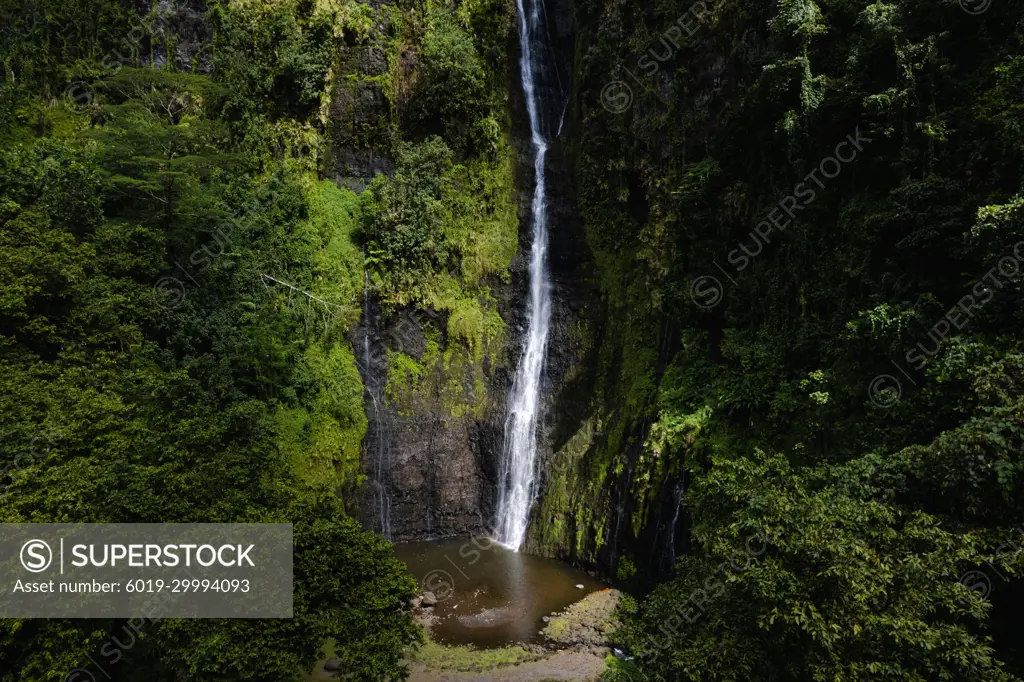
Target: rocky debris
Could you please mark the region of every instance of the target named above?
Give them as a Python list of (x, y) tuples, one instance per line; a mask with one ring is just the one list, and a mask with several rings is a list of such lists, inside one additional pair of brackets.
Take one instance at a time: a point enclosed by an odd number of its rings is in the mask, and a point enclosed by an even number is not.
[(331, 672), (340, 670), (342, 666), (340, 659), (334, 657), (327, 659), (323, 666), (325, 671), (329, 671)]
[(438, 619), (433, 608), (422, 608), (415, 611), (413, 614), (414, 621), (428, 633), (428, 634), (437, 622)]
[(424, 608), (431, 608), (435, 606), (438, 602), (437, 598), (432, 592), (428, 591), (423, 594), (421, 598), (421, 603)]
[(621, 626), (614, 616), (622, 594), (615, 589), (606, 589), (591, 594), (550, 619), (541, 634), (549, 640), (562, 646), (574, 646), (588, 648), (595, 652), (605, 651), (612, 633)]

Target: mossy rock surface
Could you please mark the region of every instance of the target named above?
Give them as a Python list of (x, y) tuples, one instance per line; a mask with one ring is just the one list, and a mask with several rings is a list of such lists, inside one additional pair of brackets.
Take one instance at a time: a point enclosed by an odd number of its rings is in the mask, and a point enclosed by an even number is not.
[(607, 645), (611, 634), (620, 626), (615, 617), (621, 594), (618, 590), (606, 589), (591, 594), (568, 607), (565, 611), (552, 617), (542, 632), (545, 637), (553, 642), (563, 645), (599, 647)]
[(522, 647), (512, 646), (496, 649), (476, 649), (466, 646), (449, 646), (433, 641), (429, 641), (411, 656), (411, 660), (423, 664), (429, 670), (443, 670), (463, 672), (483, 672), (531, 661), (539, 660), (542, 656), (528, 651)]

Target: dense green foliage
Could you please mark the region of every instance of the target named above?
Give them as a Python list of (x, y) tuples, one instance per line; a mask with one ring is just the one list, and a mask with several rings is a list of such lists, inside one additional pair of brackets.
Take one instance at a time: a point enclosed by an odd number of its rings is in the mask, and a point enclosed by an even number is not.
[(460, 154), (492, 151), (500, 143), (507, 115), (505, 102), (508, 90), (506, 75), (505, 46), (513, 18), (514, 4), (492, 0), (471, 0), (460, 3), (453, 9), (448, 2), (429, 1), (420, 5), (400, 3), (394, 19), (403, 29), (398, 39), (406, 62), (398, 65), (395, 99), (403, 102), (399, 118), (404, 135), (413, 138), (439, 134)]
[(395, 174), (378, 175), (362, 196), (362, 234), (371, 286), (388, 315), (403, 310), (429, 310), (423, 333), (428, 337), (427, 352), (417, 359), (402, 352), (391, 353), (386, 394), (390, 404), (406, 415), (423, 399), (439, 401), (449, 415), (482, 414), (489, 402), (484, 377), (484, 360), (493, 368), (505, 362), (506, 333), (490, 286), (508, 280), (510, 263), (517, 250), (519, 222), (514, 171), (514, 151), (508, 137), (506, 44), (512, 24), (514, 5), (503, 0), (470, 0), (456, 5), (430, 0), (424, 3), (400, 3), (389, 9), (395, 33), (387, 46), (388, 76), (364, 79), (379, 85), (390, 106), (390, 118), (357, 132), (353, 141), (390, 156), (396, 166)]
[(410, 126), (439, 134), (445, 134), (462, 147), (469, 138), (471, 126), (485, 113), (485, 72), (471, 37), (451, 16), (447, 8), (432, 8), (427, 20), (427, 27), (418, 71), (418, 80), (414, 86), (409, 116)]
[[(604, 299), (571, 332), (582, 354), (579, 420), (547, 476), (534, 539), (542, 549), (597, 563), (635, 585), (665, 574), (659, 560), (675, 559), (674, 576), (627, 607), (620, 640), (636, 658), (611, 665), (609, 680), (1014, 680), (1024, 678), (1019, 628), (1024, 510), (1024, 316), (1019, 272), (1024, 255), (1024, 60), (1020, 9), (1000, 0), (741, 0), (578, 1), (571, 160), (581, 217)], [(455, 417), (484, 411), (483, 358), (499, 356), (506, 333), (490, 286), (508, 276), (518, 231), (506, 95), (512, 2), (405, 2), (375, 8), (349, 0), (210, 2), (208, 55), (190, 54), (184, 37), (163, 30), (159, 10), (138, 18), (131, 3), (48, 1), (31, 8), (3, 2), (0, 99), (0, 467), (1, 521), (290, 521), (296, 536), (296, 618), (286, 621), (161, 621), (113, 668), (123, 680), (290, 680), (313, 665), (327, 641), (356, 679), (399, 679), (401, 650), (419, 636), (403, 609), (415, 587), (383, 543), (349, 519), (364, 432), (363, 391), (349, 339), (367, 281), (387, 314), (414, 307), (442, 313), (425, 327), (422, 356), (391, 353), (385, 397), (402, 414), (428, 393)], [(0, 680), (61, 680), (123, 626), (119, 621), (19, 621), (0, 624)], [(328, 180), (341, 165), (337, 147), (394, 165), (360, 196)], [(182, 66), (209, 60), (210, 76)]]
[[(300, 3), (267, 4), (257, 17), (234, 4), (211, 7), (215, 33), (212, 76), (149, 65), (137, 49), (125, 63), (103, 63), (131, 25), (131, 12), (104, 2), (93, 7), (50, 2), (39, 9), (47, 21), (17, 38), (5, 33), (0, 202), (0, 410), (2, 416), (0, 521), (14, 522), (291, 522), (295, 538), (294, 618), (279, 621), (165, 620), (146, 624), (137, 643), (111, 660), (101, 647), (123, 631), (124, 621), (6, 620), (0, 626), (0, 679), (27, 682), (61, 679), (93, 658), (121, 680), (295, 680), (321, 659), (326, 641), (356, 679), (401, 679), (403, 650), (421, 638), (406, 609), (416, 587), (385, 541), (362, 530), (345, 509), (360, 478), (359, 453), (366, 426), (361, 383), (347, 334), (359, 314), (364, 266), (359, 247), (360, 203), (357, 195), (318, 178), (308, 159), (319, 155), (319, 105), (330, 77), (331, 57), (348, 34), (342, 8), (323, 8), (313, 16), (297, 11)], [(78, 78), (64, 97), (50, 97)]]
[[(362, 384), (348, 336), (361, 311), (366, 266), (374, 292), (391, 311), (407, 305), (444, 312), (427, 358), (394, 357), (395, 397), (409, 390), (441, 391), (453, 415), (483, 408), (482, 361), (500, 348), (503, 326), (485, 280), (505, 277), (518, 240), (512, 155), (507, 139), (505, 51), (512, 5), (500, 2), (410, 3), (375, 8), (352, 0), (180, 3), (139, 16), (133, 3), (47, 1), (33, 8), (3, 2), (0, 101), (0, 266), (5, 284), (0, 294), (1, 521), (181, 522), (292, 522), (295, 529), (295, 618), (285, 621), (159, 621), (145, 626), (138, 642), (112, 660), (102, 646), (123, 632), (122, 621), (4, 621), (0, 638), (0, 680), (56, 681), (95, 658), (119, 680), (294, 680), (329, 652), (353, 679), (402, 679), (404, 652), (421, 637), (405, 609), (415, 587), (384, 541), (360, 530), (350, 516), (362, 478), (360, 456), (366, 427)], [(339, 146), (394, 158), (398, 173), (376, 180), (362, 198), (324, 178)], [(409, 388), (429, 364), (441, 383)], [(383, 94), (383, 112), (367, 106), (366, 92)], [(384, 69), (363, 60), (382, 52)]]
[[(622, 635), (649, 680), (999, 680), (1024, 675), (1019, 629), (1011, 622), (1021, 596), (1022, 458), (1021, 283), (1022, 48), (1024, 25), (1014, 3), (822, 0), (688, 2), (626, 3), (587, 0), (579, 4), (578, 203), (608, 299), (591, 417), (579, 433), (602, 428), (605, 438), (565, 446), (573, 465), (552, 475), (558, 505), (544, 503), (557, 522), (541, 530), (542, 540), (612, 564), (621, 552), (651, 575), (649, 542), (667, 547), (674, 517), (666, 499), (682, 481), (687, 490), (676, 537), (677, 576), (641, 602)], [(765, 551), (746, 562), (743, 547), (764, 537)]]
[(437, 270), (446, 268), (453, 256), (446, 229), (453, 221), (451, 200), (454, 193), (452, 178), (452, 153), (440, 138), (432, 138), (420, 146), (409, 148), (399, 148), (398, 160), (399, 170), (393, 179), (380, 175), (370, 188), (366, 213), (366, 238), (370, 248), (369, 257), (382, 280), (380, 288), (387, 299), (395, 298), (405, 292), (413, 292)]

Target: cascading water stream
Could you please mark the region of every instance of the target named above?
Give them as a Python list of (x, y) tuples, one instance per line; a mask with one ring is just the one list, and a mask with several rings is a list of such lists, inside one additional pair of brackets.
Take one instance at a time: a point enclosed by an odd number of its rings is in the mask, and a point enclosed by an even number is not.
[(551, 307), (547, 257), (548, 244), (545, 165), (547, 142), (543, 134), (537, 90), (538, 61), (535, 48), (542, 34), (539, 0), (517, 0), (519, 32), (521, 48), (520, 64), (522, 85), (528, 112), (532, 145), (534, 149), (535, 186), (532, 201), (532, 241), (529, 269), (528, 327), (525, 346), (513, 383), (506, 423), (496, 522), (496, 541), (516, 551), (524, 540), (531, 506), (534, 502), (538, 428), (542, 380), (548, 341)]
[(675, 498), (676, 504), (673, 518), (669, 527), (669, 565), (675, 567), (676, 553), (675, 540), (676, 528), (680, 515), (682, 504), (684, 497), (684, 487), (681, 481), (675, 488)]
[(370, 332), (372, 320), (371, 316), (368, 273), (364, 273), (364, 330), (363, 349), (364, 375), (366, 379), (366, 389), (371, 401), (373, 412), (371, 423), (375, 429), (375, 446), (372, 484), (374, 488), (373, 499), (380, 532), (386, 539), (391, 540), (391, 501), (386, 485), (386, 479), (390, 473), (390, 464), (387, 460), (389, 454), (382, 422), (383, 418), (379, 403), (379, 390), (373, 380)]

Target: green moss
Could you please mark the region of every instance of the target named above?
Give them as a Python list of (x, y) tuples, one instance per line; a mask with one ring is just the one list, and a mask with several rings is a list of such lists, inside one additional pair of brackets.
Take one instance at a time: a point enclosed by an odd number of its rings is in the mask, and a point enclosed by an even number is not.
[(354, 193), (325, 180), (311, 185), (306, 193), (310, 225), (319, 237), (319, 248), (314, 258), (313, 294), (344, 309), (342, 314), (347, 324), (351, 324), (359, 319), (363, 284), (363, 258), (354, 237), (359, 225), (359, 199)]
[[(585, 421), (580, 428), (559, 451), (554, 454), (547, 467), (547, 487), (533, 532), (542, 552), (551, 555), (562, 554), (574, 546), (576, 557), (586, 561), (596, 561), (597, 553), (604, 542), (605, 519), (610, 513), (610, 498), (605, 493), (606, 479), (609, 463), (606, 458), (607, 450), (595, 443), (599, 419), (592, 418)], [(575, 535), (569, 535), (568, 517), (574, 521)]]
[(577, 540), (567, 536), (568, 528), (565, 518), (572, 515), (576, 520), (578, 527), (586, 527), (589, 511), (594, 505), (594, 496), (587, 499), (588, 489), (588, 478), (581, 475), (580, 464), (593, 443), (595, 424), (593, 419), (584, 422), (560, 450), (554, 453), (547, 465), (547, 485), (545, 494), (540, 502), (541, 509), (537, 517), (541, 522), (536, 524), (536, 536), (544, 553), (555, 554), (562, 548), (570, 546)]
[(623, 555), (618, 558), (618, 565), (616, 575), (617, 579), (621, 581), (626, 581), (633, 577), (637, 571), (636, 565), (629, 555)]
[(358, 477), (361, 446), (367, 427), (367, 421), (363, 408), (363, 386), (352, 350), (347, 345), (335, 344), (326, 352), (316, 345), (306, 352), (305, 362), (321, 379), (320, 390), (312, 402), (312, 429), (309, 462), (314, 465), (311, 469), (321, 471), (324, 480), (328, 480), (328, 472), (332, 471), (337, 473), (336, 486), (355, 483)]
[(497, 275), (507, 280), (509, 266), (517, 251), (519, 221), (514, 170), (514, 151), (506, 139), (499, 138), (486, 156), (475, 158), (460, 168), (457, 178), (460, 190), (456, 198), (459, 206), (450, 236), (462, 255), (459, 272), (461, 279), (470, 284), (481, 283), (486, 277)]
[(559, 616), (551, 618), (544, 630), (545, 634), (551, 639), (556, 640), (560, 639), (568, 627), (569, 623), (566, 617)]
[(477, 301), (464, 300), (457, 303), (462, 303), (450, 312), (448, 323), (448, 332), (450, 336), (465, 343), (470, 349), (475, 350), (481, 347), (481, 341), (483, 336), (484, 320), (484, 313)]
[(444, 353), (441, 369), (441, 401), (447, 412), (453, 416), (458, 417), (474, 414), (480, 415), (485, 407), (482, 378), (477, 375), (478, 368), (470, 351), (457, 345), (451, 345)]
[(358, 484), (361, 445), (367, 426), (362, 403), (362, 384), (352, 352), (348, 347), (336, 344), (327, 349), (317, 343), (306, 349), (297, 372), (300, 385), (306, 388), (301, 406), (281, 408), (274, 413), (279, 448), (286, 456), (297, 479), (311, 489), (334, 490)]
[(538, 655), (531, 653), (520, 647), (511, 647), (479, 650), (463, 646), (446, 646), (429, 640), (426, 644), (410, 655), (410, 660), (424, 664), (428, 670), (440, 670), (464, 672), (484, 672), (496, 670), (505, 667), (539, 659)]
[(424, 354), (420, 361), (403, 352), (388, 351), (388, 374), (385, 395), (390, 406), (394, 407), (401, 415), (408, 416), (414, 413), (423, 400), (429, 400), (434, 392), (435, 388), (431, 379), (436, 375), (441, 356), (437, 334), (425, 329), (428, 336)]
[[(395, 159), (398, 168), (393, 178), (378, 177), (364, 195), (362, 224), (373, 291), (388, 311), (413, 308), (442, 312), (447, 318), (435, 352), (421, 359), (398, 358), (389, 373), (388, 398), (407, 410), (422, 400), (439, 401), (450, 416), (483, 415), (488, 403), (484, 371), (485, 361), (493, 368), (503, 362), (507, 332), (489, 285), (495, 280), (509, 280), (509, 267), (518, 249), (518, 189), (515, 182), (515, 151), (509, 143), (510, 120), (507, 112), (506, 51), (515, 8), (502, 0), (476, 0), (459, 4), (454, 14), (444, 2), (430, 0), (414, 7), (384, 7), (391, 24), (390, 38), (376, 42), (387, 53), (388, 73), (368, 78), (357, 73), (352, 59), (337, 67), (339, 87), (352, 89), (371, 80), (382, 88), (390, 106), (389, 133), (373, 136), (345, 130), (346, 143), (372, 147)], [(411, 146), (399, 140), (419, 141)]]
[(299, 177), (304, 183), (308, 218), (291, 233), (290, 241), (304, 252), (312, 267), (309, 282), (301, 284), (323, 304), (301, 297), (309, 306), (301, 309), (312, 313), (324, 332), (322, 336), (310, 333), (315, 327), (307, 327), (304, 350), (296, 370), (296, 404), (278, 410), (274, 418), (278, 428), (278, 446), (286, 453), (297, 478), (308, 488), (334, 491), (353, 487), (359, 483), (361, 443), (367, 427), (363, 406), (363, 387), (353, 352), (344, 335), (352, 323), (358, 319), (362, 272), (362, 257), (352, 238), (358, 222), (358, 199), (354, 194), (325, 181), (317, 181), (307, 175)]

